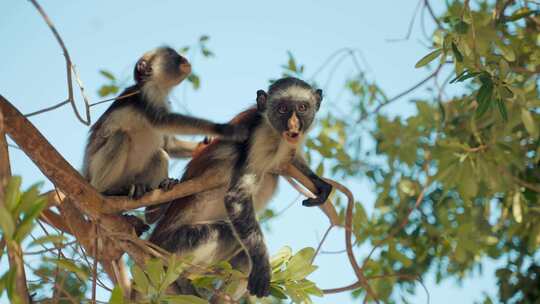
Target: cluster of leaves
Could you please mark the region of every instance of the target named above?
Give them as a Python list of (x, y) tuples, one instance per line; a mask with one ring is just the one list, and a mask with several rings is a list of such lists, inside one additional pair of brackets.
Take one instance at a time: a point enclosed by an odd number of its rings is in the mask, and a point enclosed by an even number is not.
[[(137, 292), (137, 303), (156, 303), (203, 304), (209, 302), (205, 299), (190, 295), (175, 295), (167, 294), (167, 290), (171, 284), (178, 280), (180, 276), (189, 273), (188, 277), (201, 296), (232, 295), (237, 291), (241, 283), (247, 281), (247, 275), (235, 269), (227, 262), (223, 261), (207, 268), (201, 273), (201, 267), (192, 264), (190, 258), (183, 257), (182, 260), (173, 255), (168, 260), (166, 265), (159, 259), (150, 260), (143, 269), (136, 265), (132, 265), (131, 272), (134, 283), (133, 287)], [(305, 278), (318, 268), (311, 264), (315, 253), (314, 248), (305, 248), (293, 255), (291, 248), (285, 247), (270, 259), (272, 270), (271, 294), (278, 299), (289, 299), (295, 303), (312, 303), (310, 296), (322, 296), (322, 291), (312, 282)], [(114, 288), (109, 304), (120, 304), (125, 303), (120, 288)], [(188, 271), (195, 268), (200, 271)], [(250, 302), (254, 299), (246, 299)]]
[[(308, 141), (308, 147), (317, 152), (313, 159), (320, 162), (318, 173), (337, 174), (353, 177), (365, 174), (375, 185), (377, 192), (374, 212), (369, 218), (359, 203), (355, 209), (354, 233), (360, 246), (368, 239), (374, 244), (384, 239), (380, 251), (363, 269), (368, 277), (395, 274), (372, 282), (375, 293), (383, 301), (395, 301), (393, 294), (398, 286), (410, 293), (414, 293), (417, 282), (412, 279), (434, 270), (437, 282), (450, 277), (461, 279), (481, 267), (483, 258), (499, 259), (503, 265), (497, 272), (499, 283), (499, 301), (539, 302), (537, 279), (540, 262), (536, 253), (540, 245), (540, 225), (536, 219), (540, 211), (540, 102), (538, 80), (540, 69), (540, 22), (539, 11), (532, 2), (496, 1), (477, 1), (473, 9), (466, 1), (447, 1), (447, 7), (433, 36), (432, 51), (417, 62), (416, 67), (432, 67), (433, 73), (452, 72), (444, 83), (431, 86), (432, 98), (415, 99), (416, 113), (407, 117), (394, 117), (378, 112), (389, 100), (379, 87), (366, 79), (362, 72), (342, 85), (348, 91), (352, 106), (346, 109), (346, 117), (334, 111), (323, 117), (316, 136)], [(408, 216), (423, 189), (426, 195), (404, 228), (391, 238), (386, 239)], [(460, 94), (449, 98), (443, 88), (448, 85)], [(297, 73), (290, 68), (300, 65), (288, 63), (286, 72)], [(362, 147), (358, 144), (370, 140), (375, 144)], [(406, 293), (401, 293), (400, 302), (407, 300)], [(370, 131), (359, 131), (359, 125)], [(363, 289), (354, 294), (363, 294)]]

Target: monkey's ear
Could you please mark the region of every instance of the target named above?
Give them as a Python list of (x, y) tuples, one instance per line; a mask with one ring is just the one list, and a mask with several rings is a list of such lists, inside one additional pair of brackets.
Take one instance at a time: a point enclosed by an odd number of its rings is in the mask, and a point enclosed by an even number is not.
[(317, 111), (320, 107), (320, 105), (323, 99), (323, 91), (321, 89), (317, 89), (315, 92), (315, 94), (316, 94), (318, 98), (317, 103)]
[(152, 70), (151, 66), (147, 60), (145, 59), (140, 59), (137, 63), (134, 70), (134, 80), (135, 80), (137, 84), (145, 80), (149, 77), (151, 76)]
[(256, 100), (257, 104), (257, 110), (262, 112), (263, 111), (266, 109), (267, 93), (263, 90), (258, 90), (257, 92), (257, 96)]

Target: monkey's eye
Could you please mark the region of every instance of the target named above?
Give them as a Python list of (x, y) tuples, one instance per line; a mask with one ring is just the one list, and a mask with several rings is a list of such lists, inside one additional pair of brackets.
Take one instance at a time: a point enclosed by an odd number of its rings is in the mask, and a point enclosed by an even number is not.
[(307, 111), (307, 105), (305, 104), (299, 104), (297, 108), (299, 112), (303, 113), (303, 112)]
[(282, 104), (280, 106), (279, 104), (278, 111), (279, 113), (284, 114), (288, 112), (288, 109), (286, 105)]

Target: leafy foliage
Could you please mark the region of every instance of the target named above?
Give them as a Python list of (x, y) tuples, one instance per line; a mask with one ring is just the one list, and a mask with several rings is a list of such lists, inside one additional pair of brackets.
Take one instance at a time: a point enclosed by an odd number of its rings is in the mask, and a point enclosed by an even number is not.
[[(537, 268), (540, 262), (536, 253), (540, 245), (540, 227), (535, 219), (538, 215), (540, 199), (540, 141), (538, 129), (540, 125), (540, 105), (538, 76), (540, 71), (540, 23), (539, 12), (531, 2), (493, 1), (479, 1), (469, 6), (467, 1), (448, 1), (447, 10), (440, 19), (440, 26), (435, 30), (430, 51), (417, 62), (416, 67), (428, 67), (436, 74), (451, 72), (444, 84), (437, 83), (429, 88), (433, 95), (415, 101), (416, 112), (408, 116), (390, 116), (379, 111), (392, 102), (376, 84), (369, 81), (362, 71), (342, 84), (335, 84), (348, 90), (348, 103), (343, 111), (331, 111), (321, 121), (318, 135), (308, 141), (313, 161), (318, 162), (322, 172), (352, 177), (365, 176), (374, 183), (377, 194), (374, 213), (368, 218), (360, 208), (363, 225), (355, 224), (355, 236), (365, 235), (356, 240), (359, 247), (369, 240), (372, 245), (382, 241), (380, 252), (367, 262), (364, 270), (367, 276), (383, 276), (371, 285), (381, 301), (396, 302), (396, 287), (414, 294), (416, 283), (411, 279), (435, 270), (437, 282), (447, 278), (462, 279), (480, 267), (484, 258), (499, 260), (503, 266), (496, 272), (499, 283), (499, 301), (527, 303), (538, 301)], [(385, 238), (403, 222), (418, 199), (422, 189), (426, 189), (425, 196), (404, 227), (390, 238)], [(448, 96), (443, 87), (451, 85), (455, 96)], [(286, 73), (292, 73), (296, 64), (286, 66)], [(364, 295), (364, 290), (358, 290), (355, 295)], [(399, 301), (407, 301), (402, 292)], [(361, 144), (372, 141), (375, 146)]]

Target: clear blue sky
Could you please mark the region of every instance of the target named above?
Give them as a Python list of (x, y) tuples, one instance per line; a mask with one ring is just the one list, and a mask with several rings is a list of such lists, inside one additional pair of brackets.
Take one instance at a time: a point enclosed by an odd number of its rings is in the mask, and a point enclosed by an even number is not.
[[(106, 68), (122, 78), (129, 78), (133, 64), (142, 53), (159, 45), (168, 44), (177, 48), (195, 42), (202, 33), (212, 36), (208, 47), (218, 55), (212, 59), (191, 58), (195, 71), (203, 78), (200, 91), (177, 89), (171, 98), (187, 107), (192, 114), (224, 122), (254, 101), (256, 90), (267, 86), (269, 79), (278, 77), (281, 73), (280, 65), (286, 62), (286, 51), (292, 51), (299, 60), (307, 66), (309, 75), (334, 51), (343, 47), (359, 48), (369, 64), (371, 76), (392, 96), (423, 78), (426, 72), (413, 69), (414, 64), (427, 50), (415, 39), (421, 36), (417, 25), (409, 42), (389, 43), (387, 39), (403, 37), (418, 1), (325, 1), (317, 0), (281, 1), (59, 1), (41, 2), (62, 35), (92, 100), (98, 101), (96, 91), (105, 80), (97, 73), (99, 69)], [(0, 50), (0, 92), (25, 114), (66, 99), (65, 68), (62, 53), (49, 29), (28, 1), (0, 1), (0, 36), (2, 43)], [(287, 244), (297, 250), (306, 246), (315, 246), (327, 226), (327, 221), (317, 209), (302, 208), (299, 202), (271, 224), (271, 231), (265, 234), (272, 253)], [(46, 137), (73, 166), (80, 168), (88, 128), (77, 121), (68, 106), (59, 110), (31, 119)], [(491, 266), (487, 265), (482, 276), (476, 275), (465, 280), (463, 289), (453, 281), (445, 281), (436, 286), (431, 275), (425, 278), (431, 297), (431, 303), (470, 303), (480, 299), (483, 290), (493, 294), (496, 288)], [(344, 255), (321, 255), (316, 261), (321, 267), (311, 278), (323, 289), (350, 284), (354, 278)], [(10, 149), (13, 173), (23, 175), (25, 186), (45, 178), (20, 151)], [(374, 199), (370, 185), (363, 181), (346, 181), (369, 210)], [(272, 204), (278, 211), (290, 203), (297, 195), (283, 183)], [(343, 249), (343, 231), (335, 230), (325, 246), (326, 251)], [(315, 297), (315, 303), (354, 303), (348, 293), (319, 299)], [(413, 303), (426, 303), (426, 294), (419, 288)], [(99, 106), (91, 113), (94, 122), (107, 106)], [(411, 106), (399, 105), (389, 111), (407, 113)], [(328, 98), (322, 106), (328, 110), (332, 109), (332, 99)], [(170, 173), (179, 177), (181, 170), (179, 165)], [(440, 3), (434, 5), (439, 11), (443, 8)]]

